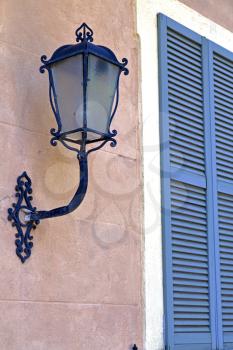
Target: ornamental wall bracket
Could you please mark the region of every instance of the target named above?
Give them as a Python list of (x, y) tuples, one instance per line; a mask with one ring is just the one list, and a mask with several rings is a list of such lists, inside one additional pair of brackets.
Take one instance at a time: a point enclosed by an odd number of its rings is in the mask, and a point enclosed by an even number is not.
[(31, 195), (32, 194), (31, 179), (25, 171), (17, 179), (17, 184), (15, 188), (16, 191), (15, 196), (17, 199), (16, 203), (13, 203), (11, 208), (8, 209), (8, 220), (12, 222), (12, 226), (17, 230), (15, 243), (16, 247), (16, 254), (20, 259), (23, 264), (31, 255), (31, 250), (33, 246), (33, 236), (31, 235), (31, 231), (36, 229), (36, 227), (39, 223), (39, 220), (31, 221), (29, 222), (25, 221), (25, 217), (31, 213), (36, 213), (36, 207), (33, 207), (31, 202), (33, 198)]
[(56, 49), (49, 60), (44, 54), (41, 58), (42, 65), (40, 69), (40, 73), (48, 72), (49, 94), (50, 102), (57, 126), (51, 129), (51, 145), (56, 146), (58, 142), (71, 151), (75, 152), (79, 163), (80, 173), (77, 189), (72, 199), (66, 205), (48, 210), (37, 210), (32, 204), (32, 185), (30, 177), (25, 172), (17, 178), (16, 193), (16, 201), (8, 211), (8, 219), (12, 222), (12, 226), (17, 230), (15, 242), (17, 255), (23, 264), (30, 257), (33, 244), (33, 237), (31, 233), (42, 220), (66, 215), (77, 209), (84, 199), (88, 185), (88, 155), (102, 148), (105, 144), (109, 143), (111, 147), (115, 147), (118, 142), (114, 139), (118, 132), (110, 127), (117, 109), (119, 98), (119, 83), (121, 74), (127, 75), (129, 71), (126, 67), (128, 61), (124, 57), (120, 63), (113, 51), (107, 47), (93, 43), (93, 30), (84, 22), (76, 31), (76, 44), (64, 45)]

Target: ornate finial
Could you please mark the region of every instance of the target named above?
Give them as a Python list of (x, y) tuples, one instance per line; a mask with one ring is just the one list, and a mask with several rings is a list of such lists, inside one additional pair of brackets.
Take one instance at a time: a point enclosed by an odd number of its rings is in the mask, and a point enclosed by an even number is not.
[(76, 41), (78, 42), (82, 41), (80, 42), (88, 41), (93, 42), (93, 32), (91, 28), (85, 23), (84, 23), (75, 31), (76, 37)]

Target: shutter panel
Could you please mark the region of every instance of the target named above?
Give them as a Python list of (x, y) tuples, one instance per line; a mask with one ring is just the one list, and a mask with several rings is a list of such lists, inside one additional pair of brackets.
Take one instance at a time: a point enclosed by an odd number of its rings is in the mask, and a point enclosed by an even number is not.
[(202, 188), (171, 180), (171, 215), (172, 237), (173, 293), (174, 315), (174, 332), (177, 334), (197, 333), (202, 332), (208, 333), (210, 329), (209, 314), (209, 290), (208, 286), (209, 282), (208, 273), (207, 223), (206, 216), (206, 191)]
[(222, 308), (222, 321), (224, 349), (233, 349), (233, 54), (213, 44), (213, 48), (212, 53), (213, 57), (214, 87), (214, 102), (215, 122), (216, 144), (216, 154), (218, 186), (218, 209), (219, 229), (220, 251), (220, 265)]
[(216, 270), (215, 237), (217, 211), (215, 185), (213, 178), (214, 169), (211, 163), (213, 156), (211, 147), (209, 146), (211, 138), (209, 89), (206, 83), (209, 73), (208, 61), (203, 58), (208, 51), (205, 39), (163, 15), (159, 15), (159, 60), (160, 82), (160, 124), (161, 146), (162, 190), (162, 224), (163, 228), (165, 311), (166, 349), (173, 350), (204, 350), (217, 349), (218, 339), (216, 331), (218, 324), (216, 320), (217, 283), (215, 275)]
[(167, 55), (168, 77), (169, 130), (170, 150), (170, 160), (171, 166), (178, 166), (195, 172), (203, 175), (205, 171), (204, 148), (203, 114), (202, 79), (202, 64), (201, 49), (200, 45), (186, 38), (173, 30), (168, 28), (167, 35)]
[(233, 63), (224, 57), (214, 53), (214, 95), (215, 117), (216, 129), (217, 163), (217, 174), (219, 179), (224, 181), (233, 182), (233, 140), (232, 136), (233, 130)]

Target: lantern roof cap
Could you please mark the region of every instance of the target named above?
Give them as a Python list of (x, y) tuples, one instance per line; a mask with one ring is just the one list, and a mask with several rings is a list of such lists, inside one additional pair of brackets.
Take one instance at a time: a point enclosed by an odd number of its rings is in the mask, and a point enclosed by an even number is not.
[(76, 31), (76, 40), (79, 44), (72, 44), (64, 45), (55, 50), (50, 59), (48, 61), (45, 55), (41, 57), (41, 61), (43, 64), (40, 68), (41, 73), (50, 66), (55, 63), (62, 60), (81, 54), (91, 54), (118, 66), (124, 73), (125, 75), (128, 74), (128, 69), (124, 67), (126, 66), (128, 62), (126, 58), (122, 58), (122, 62), (119, 62), (116, 56), (113, 51), (106, 47), (101, 45), (97, 45), (93, 44), (93, 32), (89, 26), (84, 22)]
[(83, 42), (78, 44), (72, 45), (65, 45), (57, 49), (53, 54), (50, 60), (56, 61), (59, 60), (79, 54), (85, 53), (89, 54), (93, 54), (102, 58), (116, 63), (114, 64), (121, 64), (117, 59), (115, 55), (109, 48), (102, 46), (93, 44), (89, 42)]

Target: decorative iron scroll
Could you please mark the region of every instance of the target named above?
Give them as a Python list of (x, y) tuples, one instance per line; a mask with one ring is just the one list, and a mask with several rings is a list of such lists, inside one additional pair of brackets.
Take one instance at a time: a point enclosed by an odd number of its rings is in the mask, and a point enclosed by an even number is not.
[(76, 30), (75, 35), (76, 33), (76, 41), (79, 42), (85, 42), (83, 41), (89, 42), (87, 41), (93, 42), (93, 30), (85, 23), (84, 23)]
[(23, 264), (28, 258), (29, 258), (31, 254), (31, 250), (33, 246), (33, 237), (31, 234), (31, 230), (36, 228), (40, 221), (22, 221), (29, 213), (33, 213), (36, 211), (36, 207), (32, 207), (31, 201), (33, 200), (32, 195), (31, 180), (25, 171), (22, 175), (17, 178), (16, 193), (17, 202), (12, 204), (12, 208), (8, 208), (8, 220), (12, 222), (12, 226), (17, 228), (17, 232), (15, 235), (16, 239), (15, 241), (16, 249), (16, 253)]

